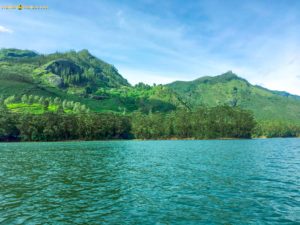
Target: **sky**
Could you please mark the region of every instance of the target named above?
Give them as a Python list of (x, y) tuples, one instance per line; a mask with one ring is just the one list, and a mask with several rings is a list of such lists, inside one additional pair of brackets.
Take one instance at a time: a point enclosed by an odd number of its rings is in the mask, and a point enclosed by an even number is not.
[(250, 1), (234, 0), (165, 0), (161, 1), (147, 0), (138, 1), (130, 0), (74, 0), (70, 1), (62, 0), (23, 0), (16, 1), (8, 0), (4, 1), (0, 0), (0, 5), (48, 6), (48, 10), (6, 10), (0, 9), (0, 48), (15, 48), (35, 50), (40, 53), (47, 53), (87, 49), (94, 55), (115, 66), (122, 75), (132, 84), (140, 82), (151, 84), (168, 83), (177, 80), (191, 80), (208, 75), (215, 76), (226, 72), (230, 70), (254, 84), (260, 85), (270, 89), (286, 91), (300, 95), (300, 0), (254, 0)]

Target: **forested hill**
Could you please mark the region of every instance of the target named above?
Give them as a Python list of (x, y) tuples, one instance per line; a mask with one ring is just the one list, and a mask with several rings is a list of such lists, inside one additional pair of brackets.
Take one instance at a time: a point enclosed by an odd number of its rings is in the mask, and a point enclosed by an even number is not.
[(296, 121), (300, 122), (300, 97), (298, 96), (292, 95), (286, 92), (274, 91), (269, 90), (260, 86), (252, 85), (246, 80), (230, 71), (221, 75), (213, 77), (208, 76), (202, 77), (193, 81), (183, 82), (185, 81), (177, 81), (167, 85), (166, 86), (173, 90), (189, 107), (194, 108), (201, 106), (206, 106), (211, 107), (219, 105), (228, 105), (234, 107), (238, 107), (252, 111), (257, 119), (262, 120), (271, 120)]
[(55, 53), (47, 55), (39, 54), (33, 51), (13, 49), (1, 49), (0, 54), (1, 70), (5, 69), (7, 74), (11, 73), (14, 74), (19, 72), (22, 77), (26, 75), (29, 77), (48, 86), (69, 89), (75, 88), (78, 89), (86, 88), (91, 92), (100, 87), (114, 87), (129, 86), (129, 82), (120, 75), (115, 67), (93, 56), (86, 50), (78, 51), (80, 52), (71, 51), (63, 53)]
[[(169, 112), (180, 109), (195, 110), (201, 107), (212, 107), (220, 105), (225, 105), (249, 110), (254, 113), (256, 120), (263, 121), (274, 121), (300, 123), (300, 97), (285, 92), (273, 91), (258, 86), (252, 85), (246, 80), (231, 72), (213, 77), (206, 76), (190, 82), (179, 81), (164, 85), (147, 85), (142, 83), (132, 86), (121, 75), (114, 66), (103, 61), (90, 54), (87, 50), (48, 54), (47, 55), (28, 50), (8, 49), (0, 49), (0, 101), (2, 98), (13, 112), (25, 112), (43, 113), (45, 109), (54, 111), (60, 108), (66, 112), (78, 111), (115, 112), (125, 114), (137, 111), (144, 113), (154, 112)], [(48, 105), (51, 107), (43, 107)]]

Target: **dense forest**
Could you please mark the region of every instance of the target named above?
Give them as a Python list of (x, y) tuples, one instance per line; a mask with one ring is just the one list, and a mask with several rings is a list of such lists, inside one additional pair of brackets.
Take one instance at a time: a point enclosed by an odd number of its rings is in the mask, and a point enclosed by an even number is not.
[(42, 114), (18, 113), (11, 112), (3, 105), (0, 106), (0, 141), (52, 141), (75, 140), (96, 140), (119, 139), (202, 139), (229, 138), (249, 138), (259, 136), (298, 136), (300, 132), (299, 126), (285, 128), (280, 125), (281, 133), (279, 133), (277, 128), (278, 124), (274, 125), (276, 129), (272, 129), (272, 124), (268, 124), (267, 129), (264, 129), (255, 122), (252, 114), (247, 111), (241, 109), (225, 106), (221, 106), (210, 108), (202, 108), (192, 111), (180, 110), (169, 113), (152, 113), (146, 114), (138, 112), (129, 115), (125, 115), (113, 113), (92, 113), (88, 112), (80, 113), (66, 113), (63, 111), (49, 111)]
[(128, 115), (124, 115), (113, 113), (66, 113), (62, 111), (52, 112), (51, 111), (41, 114), (26, 114), (14, 113), (10, 111), (2, 104), (0, 111), (0, 141), (51, 141), (74, 140), (93, 140), (116, 139), (157, 139), (186, 138), (201, 139), (224, 138), (250, 138), (256, 124), (251, 113), (240, 109), (236, 109), (226, 106), (222, 106), (211, 108), (200, 108), (194, 111), (181, 110), (166, 114), (160, 113), (153, 113), (145, 114), (138, 112)]
[(79, 102), (69, 101), (57, 98), (29, 95), (25, 94), (21, 96), (16, 96), (0, 97), (0, 141), (50, 141), (73, 140), (92, 140), (115, 139), (202, 139), (229, 138), (274, 137), (300, 137), (300, 128), (299, 124), (286, 121), (274, 120), (270, 120), (256, 121), (251, 111), (236, 107), (226, 105), (211, 107), (199, 107), (195, 109), (180, 108), (167, 112), (152, 112), (153, 107), (146, 110), (142, 107), (139, 111), (131, 112), (109, 112), (103, 113), (91, 112), (87, 106)]
[(104, 113), (90, 112), (89, 108), (77, 102), (62, 100), (60, 98), (42, 97), (31, 95), (23, 95), (19, 97), (11, 96), (6, 98), (0, 97), (0, 141), (52, 141), (75, 140), (95, 140), (118, 139), (205, 139), (228, 138), (274, 137), (296, 137), (300, 135), (300, 126), (279, 121), (262, 121), (256, 122), (253, 115), (250, 111), (235, 107), (230, 106), (202, 107), (191, 110), (182, 108), (168, 112), (152, 112), (151, 110), (147, 113), (140, 111), (129, 113), (124, 112), (120, 113), (108, 112)]

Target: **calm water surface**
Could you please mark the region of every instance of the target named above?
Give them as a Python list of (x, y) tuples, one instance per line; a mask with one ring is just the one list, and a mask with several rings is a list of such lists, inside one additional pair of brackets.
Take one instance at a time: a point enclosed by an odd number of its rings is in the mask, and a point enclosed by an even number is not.
[(300, 224), (300, 139), (269, 139), (265, 140), (186, 141), (149, 141), (81, 142), (59, 143), (10, 143), (0, 144), (0, 224), (185, 224)]

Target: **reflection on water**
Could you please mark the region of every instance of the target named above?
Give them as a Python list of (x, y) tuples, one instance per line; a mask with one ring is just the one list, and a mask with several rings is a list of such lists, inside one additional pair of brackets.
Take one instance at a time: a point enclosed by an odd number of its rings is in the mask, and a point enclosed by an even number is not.
[(143, 142), (131, 141), (53, 143), (14, 143), (0, 144), (0, 224), (167, 224), (268, 224), (296, 223), (300, 221), (300, 139), (271, 139), (269, 140), (198, 141), (147, 141)]

